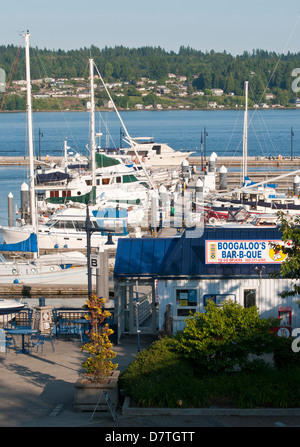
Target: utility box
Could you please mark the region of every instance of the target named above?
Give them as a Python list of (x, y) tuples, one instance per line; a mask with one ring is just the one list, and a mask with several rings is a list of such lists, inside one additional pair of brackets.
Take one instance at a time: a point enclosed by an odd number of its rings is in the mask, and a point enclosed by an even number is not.
[(278, 309), (278, 317), (280, 321), (280, 325), (277, 329), (277, 335), (280, 336), (288, 338), (291, 336), (292, 316), (292, 307), (290, 306), (280, 306)]

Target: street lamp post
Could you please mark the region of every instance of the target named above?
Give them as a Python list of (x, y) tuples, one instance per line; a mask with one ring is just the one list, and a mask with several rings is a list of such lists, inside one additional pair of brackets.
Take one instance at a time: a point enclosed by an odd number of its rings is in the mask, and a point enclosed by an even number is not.
[(43, 133), (41, 131), (39, 127), (39, 160), (41, 160), (41, 137), (43, 137)]
[(208, 135), (207, 131), (206, 133), (206, 129), (204, 126), (204, 159), (206, 162), (206, 138)]
[(201, 153), (201, 171), (203, 171), (204, 164), (203, 157), (203, 135), (201, 131), (200, 149)]
[(293, 140), (294, 134), (293, 129), (291, 126), (291, 159), (293, 162)]

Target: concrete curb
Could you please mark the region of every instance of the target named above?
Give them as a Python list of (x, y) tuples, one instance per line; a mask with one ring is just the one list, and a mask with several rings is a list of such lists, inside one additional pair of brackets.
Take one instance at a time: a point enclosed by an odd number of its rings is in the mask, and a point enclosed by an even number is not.
[(130, 397), (126, 396), (122, 408), (122, 415), (127, 416), (156, 416), (160, 415), (177, 416), (254, 416), (300, 416), (300, 408), (258, 408), (250, 409), (228, 408), (217, 408), (215, 407), (207, 408), (144, 408), (130, 407)]

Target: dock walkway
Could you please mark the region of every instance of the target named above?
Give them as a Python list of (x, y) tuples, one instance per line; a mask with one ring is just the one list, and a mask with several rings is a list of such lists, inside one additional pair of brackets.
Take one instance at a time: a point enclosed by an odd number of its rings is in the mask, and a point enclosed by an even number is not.
[[(286, 157), (282, 158), (274, 157), (248, 157), (247, 161), (248, 167), (258, 167), (263, 168), (267, 171), (271, 168), (284, 169), (289, 168), (293, 169), (300, 168), (300, 157)], [(7, 156), (0, 156), (0, 166), (13, 166), (17, 165), (22, 166), (29, 166), (30, 161), (28, 156), (15, 156), (11, 157)], [(236, 156), (226, 156), (222, 157), (217, 157), (218, 168), (224, 165), (226, 167), (240, 167), (242, 164), (242, 157)], [(64, 157), (60, 156), (43, 156), (39, 159), (34, 160), (35, 164), (44, 163), (60, 163)], [(201, 166), (203, 162), (205, 164), (209, 162), (209, 156), (204, 157), (198, 156), (191, 156), (187, 159), (191, 165)]]

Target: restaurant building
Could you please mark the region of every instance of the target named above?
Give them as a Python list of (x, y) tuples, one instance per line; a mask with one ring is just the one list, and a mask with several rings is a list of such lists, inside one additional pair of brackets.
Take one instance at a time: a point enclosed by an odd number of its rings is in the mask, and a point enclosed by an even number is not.
[[(273, 316), (282, 318), (282, 325), (288, 328), (289, 332), (300, 325), (299, 308), (297, 302), (299, 296), (281, 299), (279, 293), (290, 288), (291, 280), (280, 278), (271, 278), (271, 274), (279, 271), (285, 256), (281, 251), (274, 248), (271, 243), (282, 243), (281, 233), (278, 228), (237, 227), (219, 227), (205, 228), (202, 235), (198, 236), (196, 230), (186, 230), (181, 237), (161, 238), (119, 239), (114, 272), (115, 290), (115, 306), (118, 316), (118, 333), (136, 333), (137, 329), (143, 332), (153, 333), (166, 330), (166, 325), (174, 333), (184, 328), (186, 319), (191, 312), (204, 312), (208, 299), (213, 300), (218, 304), (227, 299), (234, 301), (245, 307), (256, 306), (262, 318)], [(136, 299), (143, 294), (143, 299)]]

